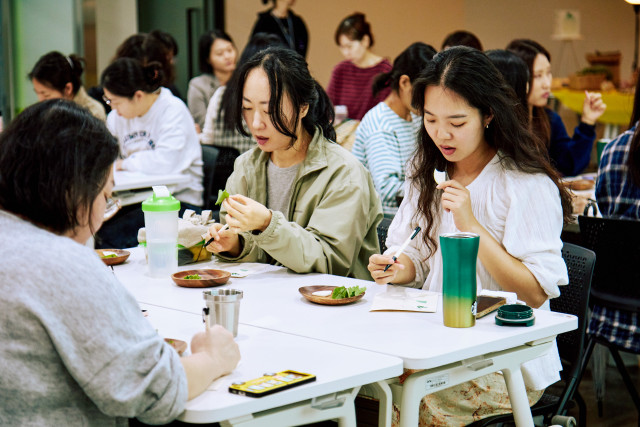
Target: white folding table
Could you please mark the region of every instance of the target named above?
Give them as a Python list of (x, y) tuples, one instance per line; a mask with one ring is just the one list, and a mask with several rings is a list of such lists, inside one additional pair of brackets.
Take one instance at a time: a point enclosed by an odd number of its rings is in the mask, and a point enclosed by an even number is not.
[(145, 200), (152, 194), (151, 187), (158, 185), (165, 185), (171, 190), (174, 185), (188, 182), (190, 178), (185, 174), (163, 174), (153, 175), (130, 171), (115, 171), (113, 192), (116, 193), (115, 197), (118, 198), (123, 206), (139, 203)]
[[(236, 341), (240, 348), (242, 358), (237, 368), (230, 374), (217, 380), (201, 395), (187, 402), (186, 409), (179, 419), (186, 422), (199, 423), (221, 422), (225, 426), (234, 426), (295, 425), (337, 418), (341, 426), (356, 427), (354, 401), (360, 386), (402, 374), (402, 361), (398, 358), (345, 346), (245, 325), (239, 325)], [(258, 398), (242, 396), (229, 393), (228, 388), (233, 382), (250, 380), (271, 372), (285, 371), (292, 370), (315, 374), (316, 381)], [(146, 309), (149, 321), (163, 337), (183, 340), (189, 342), (193, 335), (204, 328), (201, 316), (176, 310), (141, 303), (141, 308)]]
[[(502, 371), (508, 388), (518, 426), (533, 426), (520, 365), (545, 353), (553, 344), (555, 336), (577, 328), (577, 317), (543, 310), (535, 310), (536, 321), (533, 327), (502, 327), (495, 325), (493, 315), (480, 319), (474, 328), (448, 328), (443, 325), (441, 308), (436, 313), (394, 312), (369, 312), (374, 294), (386, 291), (387, 287), (366, 281), (321, 274), (295, 274), (284, 269), (238, 279), (233, 278), (224, 287), (244, 290), (244, 295), (240, 311), (240, 323), (270, 330), (399, 357), (407, 369), (422, 369), (423, 371), (409, 376), (401, 390), (394, 386), (395, 391), (400, 395), (402, 412), (401, 426), (417, 426), (419, 402), (422, 396), (493, 372)], [(116, 268), (116, 274), (138, 301), (197, 314), (204, 306), (201, 290), (177, 287), (169, 277), (165, 279), (153, 279), (147, 275), (143, 252), (139, 249), (134, 249), (128, 262)], [(341, 306), (326, 306), (310, 303), (299, 294), (298, 287), (313, 285), (367, 286), (364, 298), (352, 304)], [(216, 261), (182, 267), (184, 269), (221, 267)], [(389, 395), (388, 385), (380, 384), (383, 394)], [(383, 410), (389, 410), (388, 404)]]

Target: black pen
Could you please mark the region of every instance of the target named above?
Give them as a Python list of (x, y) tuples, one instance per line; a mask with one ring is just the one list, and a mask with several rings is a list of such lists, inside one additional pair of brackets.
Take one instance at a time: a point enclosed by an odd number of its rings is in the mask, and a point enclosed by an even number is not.
[[(394, 263), (404, 250), (420, 231), (421, 229), (419, 226), (414, 229), (414, 231), (411, 236), (407, 238), (407, 239), (394, 255), (393, 258)], [(388, 264), (384, 269), (384, 273), (385, 272), (390, 268), (392, 264)]]

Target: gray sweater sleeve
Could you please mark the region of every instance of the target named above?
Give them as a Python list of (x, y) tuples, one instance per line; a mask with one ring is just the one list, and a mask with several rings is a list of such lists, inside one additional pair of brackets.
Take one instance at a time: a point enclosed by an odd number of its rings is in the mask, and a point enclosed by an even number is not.
[(32, 360), (24, 363), (25, 372), (32, 376), (30, 380), (45, 386), (58, 387), (61, 378), (52, 376), (52, 372), (68, 372), (77, 385), (69, 385), (71, 393), (76, 388), (81, 389), (102, 413), (112, 417), (136, 417), (145, 422), (154, 424), (170, 422), (183, 411), (187, 396), (186, 376), (178, 355), (156, 332), (143, 316), (137, 303), (90, 249), (74, 243), (51, 241), (46, 243), (50, 253), (56, 253), (56, 264), (50, 263), (44, 268), (33, 268), (39, 261), (23, 257), (21, 266), (15, 265), (15, 271), (30, 271), (21, 283), (22, 291), (5, 313), (11, 316), (24, 317), (20, 327), (25, 335), (33, 337), (33, 345), (39, 347), (37, 353), (46, 353), (47, 363)]
[[(136, 417), (148, 423), (164, 423), (177, 417), (183, 410), (187, 397), (186, 377), (178, 355), (156, 332), (143, 316), (137, 303), (133, 298), (104, 266), (87, 263), (77, 277), (85, 278), (82, 285), (90, 291), (61, 294), (73, 308), (47, 317), (53, 325), (50, 329), (50, 335), (67, 368), (94, 403), (107, 415)], [(73, 286), (70, 281), (65, 285)]]

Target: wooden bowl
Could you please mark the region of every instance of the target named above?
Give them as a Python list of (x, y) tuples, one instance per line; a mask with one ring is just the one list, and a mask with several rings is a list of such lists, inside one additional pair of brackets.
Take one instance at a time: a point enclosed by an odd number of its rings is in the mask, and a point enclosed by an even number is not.
[(333, 299), (331, 295), (327, 296), (323, 296), (313, 295), (314, 292), (321, 291), (333, 291), (337, 286), (307, 286), (299, 288), (299, 292), (308, 300), (314, 303), (325, 305), (342, 305), (352, 303), (361, 299), (365, 294), (365, 292), (359, 295), (353, 297), (337, 299)]
[(186, 342), (185, 341), (169, 338), (165, 338), (164, 341), (166, 342), (174, 348), (178, 353), (181, 357), (188, 346)]
[[(202, 288), (220, 286), (225, 284), (231, 276), (230, 272), (222, 270), (210, 269), (200, 269), (196, 270), (186, 270), (175, 273), (171, 276), (174, 282), (179, 286), (193, 288)], [(185, 276), (192, 275), (198, 274), (202, 279), (185, 279)]]
[[(123, 263), (127, 260), (130, 255), (129, 251), (117, 249), (98, 249), (94, 251), (100, 256), (100, 257), (105, 264), (109, 266)], [(116, 254), (116, 257), (110, 257), (104, 258), (104, 252), (111, 252)]]

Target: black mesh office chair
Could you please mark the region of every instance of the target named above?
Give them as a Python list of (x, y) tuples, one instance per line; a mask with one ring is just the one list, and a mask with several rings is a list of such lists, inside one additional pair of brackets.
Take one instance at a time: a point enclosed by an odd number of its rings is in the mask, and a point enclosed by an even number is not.
[(380, 247), (381, 255), (385, 252), (387, 248), (386, 244), (386, 240), (388, 232), (388, 229), (393, 219), (392, 216), (385, 215), (382, 220), (377, 227), (378, 238)]
[[(595, 252), (598, 258), (595, 267), (590, 305), (595, 308), (605, 308), (609, 311), (617, 311), (640, 315), (640, 221), (634, 220), (580, 216), (578, 220), (584, 245)], [(611, 342), (610, 337), (590, 332), (587, 337), (587, 345), (583, 369), (585, 369), (596, 343), (606, 346), (612, 356), (640, 416), (640, 398), (619, 354), (620, 351), (640, 354), (625, 347), (616, 342)], [(610, 322), (592, 319), (592, 325), (596, 331), (605, 326), (612, 326)], [(598, 397), (598, 414), (602, 415), (602, 395)], [(616, 324), (618, 330), (626, 329), (624, 324)]]
[[(561, 374), (563, 385), (560, 394), (553, 394), (557, 389), (547, 389), (541, 398), (531, 409), (533, 416), (544, 416), (544, 424), (568, 424), (572, 418), (566, 417), (568, 401), (575, 400), (579, 408), (579, 425), (586, 425), (586, 405), (578, 390), (585, 353), (585, 339), (588, 316), (588, 306), (592, 277), (596, 256), (592, 251), (566, 242), (561, 252), (568, 269), (569, 284), (561, 288), (561, 296), (550, 301), (552, 311), (561, 312), (578, 316), (578, 326), (576, 330), (560, 334), (557, 338), (558, 349), (563, 366)], [(468, 425), (476, 427), (513, 422), (512, 414), (504, 414), (483, 419)]]
[(203, 194), (203, 209), (215, 209), (215, 202), (217, 198), (217, 191), (214, 192), (214, 178), (216, 169), (216, 165), (219, 157), (219, 152), (218, 148), (212, 146), (204, 145), (202, 147), (203, 171), (203, 185), (204, 189)]

